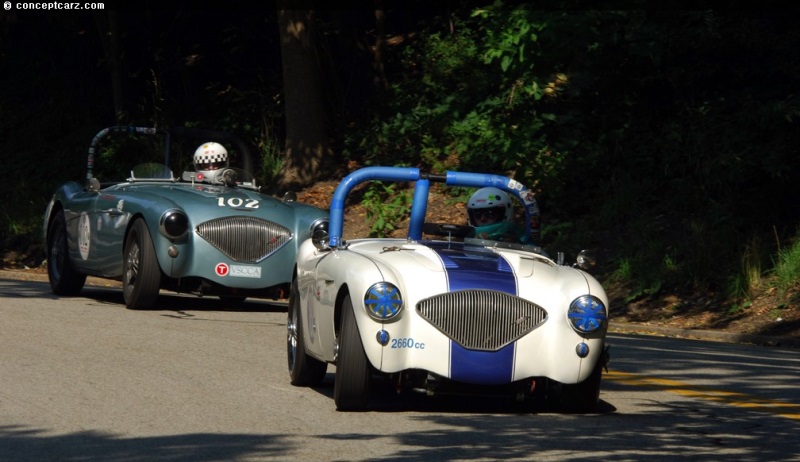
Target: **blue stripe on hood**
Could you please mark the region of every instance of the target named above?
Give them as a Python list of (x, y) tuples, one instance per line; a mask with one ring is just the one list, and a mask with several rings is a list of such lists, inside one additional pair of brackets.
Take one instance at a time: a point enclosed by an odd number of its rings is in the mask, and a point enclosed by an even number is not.
[(515, 295), (517, 294), (516, 278), (510, 265), (501, 255), (492, 252), (476, 251), (466, 251), (462, 248), (431, 247), (441, 258), (447, 275), (449, 291), (455, 291), (473, 289), (495, 290)]
[[(449, 291), (479, 289), (499, 291), (517, 295), (516, 277), (511, 266), (505, 258), (498, 254), (486, 251), (466, 251), (461, 247), (442, 247), (430, 246), (441, 258), (447, 277)], [(450, 379), (475, 384), (508, 384), (513, 378), (513, 364), (516, 344), (512, 343), (495, 352), (469, 350), (451, 340), (450, 357)]]

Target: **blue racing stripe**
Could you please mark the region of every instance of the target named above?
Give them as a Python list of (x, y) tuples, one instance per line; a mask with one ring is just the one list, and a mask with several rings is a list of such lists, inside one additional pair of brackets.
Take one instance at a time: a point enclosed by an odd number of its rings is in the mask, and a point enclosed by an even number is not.
[[(484, 250), (470, 251), (461, 247), (442, 247), (430, 246), (441, 258), (447, 277), (449, 291), (472, 290), (494, 290), (516, 295), (518, 294), (515, 274), (510, 264), (501, 255)], [(450, 359), (450, 378), (461, 382), (475, 384), (506, 384), (512, 380), (515, 348), (515, 343), (510, 344), (495, 352), (480, 351), (467, 349), (451, 340)]]
[(449, 291), (476, 289), (494, 290), (508, 293), (517, 296), (516, 278), (510, 265), (501, 255), (486, 251), (465, 251), (462, 247), (453, 248), (437, 247), (430, 247), (439, 254), (446, 271)]
[(510, 383), (512, 379), (515, 343), (509, 344), (495, 352), (469, 350), (451, 340), (451, 364), (450, 379), (472, 384), (497, 385)]

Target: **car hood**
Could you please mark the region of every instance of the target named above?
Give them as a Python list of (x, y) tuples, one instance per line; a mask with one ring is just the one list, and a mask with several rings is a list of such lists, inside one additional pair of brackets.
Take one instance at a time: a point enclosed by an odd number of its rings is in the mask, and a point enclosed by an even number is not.
[[(248, 189), (227, 187), (220, 185), (211, 185), (199, 183), (193, 185), (186, 183), (160, 183), (156, 184), (148, 183), (124, 183), (103, 191), (110, 191), (115, 190), (121, 192), (137, 193), (159, 195), (172, 198), (179, 197), (183, 200), (208, 202), (212, 198), (223, 196), (240, 197), (256, 197), (262, 200), (269, 197)], [(269, 199), (279, 202), (275, 199), (270, 197)]]
[(103, 190), (103, 194), (128, 195), (144, 199), (148, 198), (154, 201), (162, 200), (170, 202), (186, 211), (195, 219), (208, 219), (223, 215), (244, 214), (257, 216), (284, 223), (292, 221), (293, 212), (295, 208), (303, 205), (293, 202), (284, 202), (270, 196), (254, 191), (242, 188), (232, 188), (214, 185), (194, 184), (125, 184)]
[(393, 273), (400, 279), (425, 282), (442, 279), (435, 276), (444, 273), (448, 291), (484, 289), (521, 295), (530, 291), (544, 291), (557, 290), (586, 293), (589, 287), (585, 273), (572, 267), (560, 266), (545, 256), (530, 252), (510, 249), (434, 241), (412, 242), (401, 240), (351, 240), (348, 249), (369, 258), (386, 273)]

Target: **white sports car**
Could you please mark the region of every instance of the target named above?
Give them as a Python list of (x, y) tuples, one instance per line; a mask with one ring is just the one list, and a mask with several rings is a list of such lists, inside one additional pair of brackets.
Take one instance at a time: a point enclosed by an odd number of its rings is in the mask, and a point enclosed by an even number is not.
[[(497, 175), (457, 172), (430, 175), (415, 168), (389, 167), (368, 167), (353, 172), (340, 183), (332, 198), (328, 231), (319, 230), (299, 248), (288, 308), (288, 364), (292, 385), (317, 386), (325, 376), (328, 364), (335, 364), (334, 401), (339, 411), (365, 410), (369, 402), (373, 375), (388, 376), (397, 387), (432, 394), (451, 392), (509, 394), (519, 400), (541, 396), (569, 411), (590, 412), (597, 408), (602, 370), (609, 360), (605, 341), (608, 311), (607, 295), (596, 279), (580, 268), (563, 264), (563, 253), (554, 262), (538, 246), (470, 237), (472, 227), (425, 223), (430, 182), (470, 188), (496, 187), (522, 202), (528, 236), (538, 224), (538, 209), (532, 193), (518, 181)], [(342, 240), (344, 200), (355, 185), (370, 180), (416, 182), (407, 239), (386, 238)], [(579, 254), (578, 267), (590, 260)]]

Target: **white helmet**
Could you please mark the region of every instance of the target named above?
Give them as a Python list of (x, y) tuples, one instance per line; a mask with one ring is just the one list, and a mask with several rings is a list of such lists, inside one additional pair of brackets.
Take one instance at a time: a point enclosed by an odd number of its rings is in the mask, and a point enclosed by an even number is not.
[(212, 179), (215, 171), (228, 166), (228, 153), (224, 146), (215, 142), (207, 142), (198, 147), (193, 156), (193, 163), (196, 171)]
[(478, 190), (468, 200), (467, 207), (469, 224), (477, 229), (478, 228), (493, 225), (500, 223), (513, 223), (513, 204), (506, 192), (494, 187), (486, 187)]

